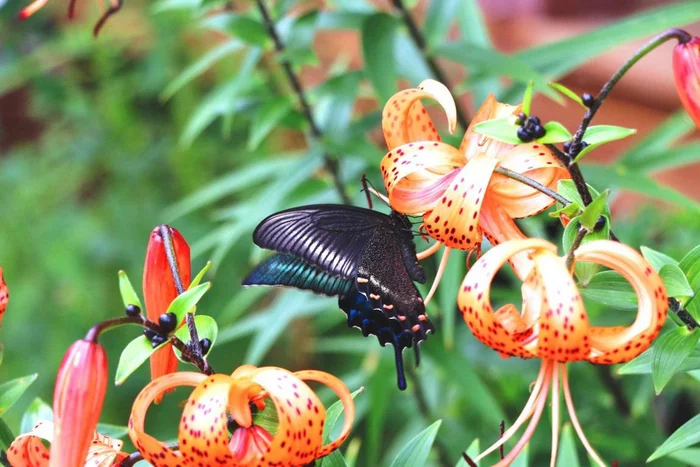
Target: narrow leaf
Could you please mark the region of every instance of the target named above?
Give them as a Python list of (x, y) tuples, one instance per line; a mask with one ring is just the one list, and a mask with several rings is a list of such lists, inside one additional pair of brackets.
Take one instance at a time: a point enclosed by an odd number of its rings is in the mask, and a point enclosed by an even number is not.
[(625, 138), (632, 135), (636, 134), (637, 130), (628, 128), (610, 125), (597, 125), (588, 127), (583, 136), (583, 140), (589, 144), (601, 144)]
[(692, 297), (694, 293), (686, 277), (678, 266), (671, 264), (666, 264), (660, 269), (659, 274), (666, 288), (668, 296), (677, 298), (681, 297), (685, 298)]
[(9, 448), (15, 437), (13, 433), (9, 427), (4, 420), (0, 417), (0, 451), (7, 451)]
[(605, 212), (606, 202), (609, 194), (609, 190), (607, 190), (597, 197), (587, 206), (584, 209), (580, 219), (581, 225), (592, 232), (600, 216)]
[(582, 295), (586, 298), (603, 304), (610, 307), (625, 310), (637, 310), (637, 300), (636, 295), (630, 284), (624, 278), (614, 271), (602, 271), (593, 277), (586, 288), (581, 289)]
[(543, 125), (546, 132), (545, 136), (536, 140), (538, 142), (545, 144), (550, 144), (566, 142), (572, 139), (572, 135), (570, 133), (561, 123), (554, 121), (550, 121)]
[(559, 83), (553, 82), (549, 82), (549, 86), (558, 91), (580, 105), (585, 108), (588, 108), (584, 104), (581, 97), (576, 93), (567, 87)]
[(96, 431), (99, 433), (110, 437), (119, 439), (125, 437), (128, 433), (128, 427), (126, 426), (117, 425), (102, 423), (98, 423)]
[(45, 421), (51, 421), (53, 417), (53, 412), (51, 406), (44, 402), (41, 398), (37, 397), (29, 405), (22, 417), (20, 428), (20, 434), (27, 433), (40, 422)]
[(251, 128), (248, 140), (247, 147), (248, 151), (255, 151), (263, 141), (281, 121), (288, 115), (291, 110), (291, 104), (289, 100), (284, 98), (278, 98), (264, 103), (256, 112), (251, 122)]
[(205, 265), (195, 277), (190, 284), (188, 288), (188, 290), (192, 290), (193, 288), (198, 286), (200, 283), (205, 274), (208, 272), (212, 265), (212, 261), (208, 261)]
[(39, 374), (35, 373), (9, 381), (0, 385), (0, 416), (4, 415), (7, 411), (26, 391), (37, 378)]
[(394, 59), (394, 39), (396, 20), (392, 16), (382, 13), (377, 13), (368, 18), (365, 22), (362, 29), (362, 41), (363, 55), (365, 62), (365, 69), (381, 101), (386, 102), (396, 91), (396, 67)]
[[(152, 348), (152, 343), (143, 334), (130, 342), (122, 351), (115, 376), (115, 385), (119, 386), (135, 371), (145, 362), (156, 349)], [(164, 347), (167, 341), (157, 347), (158, 348)]]
[(441, 420), (438, 420), (420, 433), (415, 437), (403, 448), (392, 462), (390, 467), (422, 467), (426, 465), (428, 457), (436, 436), (441, 424)]
[(133, 287), (128, 277), (124, 271), (120, 270), (118, 274), (119, 280), (119, 288), (123, 303), (125, 308), (129, 305), (135, 305), (142, 309), (142, 306), (138, 296)]
[(662, 253), (645, 246), (641, 246), (640, 250), (645, 259), (646, 259), (658, 273), (664, 265), (679, 265), (679, 262), (672, 258)]
[(457, 9), (459, 8), (460, 0), (442, 0), (430, 2), (423, 27), (423, 34), (427, 43), (428, 48), (432, 49), (444, 39), (448, 31), (451, 24), (456, 18)]
[(572, 427), (569, 423), (564, 423), (561, 433), (561, 443), (559, 448), (556, 466), (559, 467), (579, 467), (580, 465), (576, 449), (577, 443), (574, 437)]
[(530, 116), (531, 105), (534, 91), (534, 81), (529, 81), (527, 85), (523, 96), (522, 105), (522, 110), (525, 115)]
[[(652, 370), (652, 364), (654, 351), (652, 347), (644, 352), (634, 359), (621, 367), (616, 372), (621, 375), (638, 374), (650, 374)], [(696, 347), (684, 361), (679, 368), (677, 372), (689, 372), (700, 369), (700, 347)]]
[(696, 329), (692, 331), (688, 330), (684, 325), (671, 331), (662, 334), (656, 341), (653, 347), (652, 374), (656, 395), (660, 394), (663, 389), (677, 371), (683, 362), (690, 354), (695, 347), (700, 337), (700, 332)]
[(517, 136), (517, 131), (518, 127), (513, 116), (499, 118), (485, 121), (478, 124), (474, 127), (474, 131), (485, 136), (504, 142), (514, 144), (521, 144), (522, 142)]
[(184, 292), (176, 297), (167, 309), (166, 313), (174, 313), (177, 318), (176, 322), (179, 323), (183, 320), (188, 312), (193, 313), (195, 307), (207, 291), (211, 288), (211, 282), (206, 282)]
[(673, 452), (693, 445), (700, 442), (700, 414), (698, 414), (679, 428), (647, 459), (647, 463), (665, 456)]
[[(218, 326), (216, 322), (212, 317), (204, 315), (199, 315), (194, 318), (198, 336), (200, 341), (206, 338), (210, 340), (211, 344), (207, 353), (205, 356), (209, 354), (214, 346), (218, 335)], [(183, 342), (187, 344), (191, 341), (188, 326), (183, 324), (176, 332), (175, 335), (177, 337)], [(183, 361), (181, 353), (177, 348), (173, 346), (173, 350), (179, 360)]]

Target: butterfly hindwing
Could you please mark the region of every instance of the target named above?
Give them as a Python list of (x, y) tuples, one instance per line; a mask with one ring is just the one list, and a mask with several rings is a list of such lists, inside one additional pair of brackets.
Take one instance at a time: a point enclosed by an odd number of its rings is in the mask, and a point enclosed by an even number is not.
[(330, 296), (347, 294), (353, 285), (352, 280), (330, 275), (307, 263), (302, 259), (289, 254), (277, 253), (264, 261), (253, 270), (243, 281), (243, 285), (273, 285), (288, 286), (312, 291)]

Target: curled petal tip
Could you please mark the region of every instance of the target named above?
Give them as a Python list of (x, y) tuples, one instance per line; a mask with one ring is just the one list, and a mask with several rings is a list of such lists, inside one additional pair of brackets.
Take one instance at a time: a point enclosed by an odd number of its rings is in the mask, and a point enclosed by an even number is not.
[(455, 134), (457, 123), (457, 114), (455, 101), (448, 88), (444, 84), (432, 79), (428, 79), (423, 81), (418, 85), (418, 89), (430, 95), (441, 105), (445, 112), (448, 120), (448, 130), (450, 134)]

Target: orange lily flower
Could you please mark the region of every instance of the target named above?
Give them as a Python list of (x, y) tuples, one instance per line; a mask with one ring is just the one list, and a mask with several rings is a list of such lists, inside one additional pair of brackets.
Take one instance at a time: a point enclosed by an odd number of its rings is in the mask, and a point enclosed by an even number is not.
[(676, 45), (673, 55), (673, 64), (674, 78), (677, 91), (681, 101), (685, 109), (695, 123), (698, 128), (700, 128), (700, 37), (693, 37), (690, 41)]
[[(166, 312), (170, 304), (179, 294), (173, 273), (170, 269), (164, 244), (164, 238), (163, 229), (168, 229), (172, 240), (172, 249), (175, 254), (179, 286), (181, 288), (191, 282), (190, 248), (183, 236), (174, 228), (164, 225), (155, 228), (151, 233), (147, 249), (143, 277), (143, 289), (146, 312), (148, 319), (157, 323), (160, 316)], [(150, 362), (152, 380), (177, 370), (178, 361), (172, 349), (172, 344), (168, 343), (151, 355)], [(160, 403), (160, 396), (155, 403)]]
[[(459, 149), (442, 142), (429, 115), (419, 100), (427, 98), (436, 100), (446, 112), (450, 134), (456, 129), (456, 110), (454, 100), (445, 86), (435, 80), (425, 80), (415, 89), (403, 90), (393, 96), (383, 109), (382, 126), (389, 151), (380, 164), (390, 206), (397, 211), (409, 215), (422, 215), (425, 232), (439, 243), (419, 255), (419, 259), (429, 256), (443, 244), (447, 247), (432, 292), (446, 263), (450, 248), (479, 252), (483, 233), (493, 245), (507, 240), (526, 238), (512, 220), (534, 215), (550, 207), (555, 201), (546, 195), (528, 186), (494, 172), (497, 167), (507, 168), (555, 190), (558, 181), (569, 177), (568, 173), (545, 146), (536, 142), (516, 145), (501, 142), (474, 132), (474, 127), (480, 122), (519, 114), (521, 107), (498, 103), (491, 94), (478, 111), (465, 134)], [(523, 279), (527, 274), (529, 263), (523, 254), (512, 259), (516, 273)]]
[(0, 324), (1, 326), (3, 316), (8, 304), (9, 300), (9, 293), (8, 288), (3, 276), (3, 271), (1, 266), (0, 269)]
[[(134, 403), (129, 424), (129, 434), (134, 444), (145, 459), (155, 465), (168, 467), (183, 466), (256, 466), (260, 465), (293, 466), (305, 465), (329, 454), (340, 446), (348, 436), (354, 417), (354, 403), (348, 390), (340, 380), (324, 372), (309, 370), (292, 373), (282, 368), (245, 365), (238, 368), (232, 375), (216, 374), (211, 376), (190, 372), (179, 372), (158, 378), (143, 389)], [(144, 432), (144, 423), (147, 409), (156, 397), (179, 386), (196, 386), (187, 402), (180, 421), (177, 452)], [(344, 405), (344, 424), (338, 439), (326, 445), (321, 444), (326, 412), (322, 403), (303, 380), (315, 381), (328, 385), (338, 396)], [(279, 424), (275, 435), (254, 423), (250, 407), (251, 402), (262, 410), (267, 402), (272, 402), (276, 408)], [(238, 425), (230, 436), (227, 411)]]
[[(52, 422), (40, 422), (30, 432), (20, 435), (13, 441), (8, 450), (7, 455), (10, 464), (14, 466), (31, 467), (49, 467), (50, 457), (49, 450), (44, 446), (42, 439), (53, 444), (54, 427)], [(74, 464), (61, 464), (89, 467), (107, 467), (120, 465), (121, 461), (128, 457), (128, 453), (122, 452), (123, 441), (94, 432), (92, 436), (86, 458)]]
[(50, 463), (51, 467), (78, 466), (86, 457), (99, 420), (108, 382), (108, 370), (106, 353), (99, 343), (87, 340), (78, 340), (70, 347), (64, 356), (57, 375), (53, 399), (54, 419), (54, 429)]
[[(481, 342), (498, 351), (502, 357), (540, 358), (543, 362), (529, 400), (514, 424), (506, 431), (501, 439), (477, 457), (477, 461), (501, 446), (530, 418), (529, 423), (522, 437), (497, 466), (508, 466), (522, 450), (532, 436), (544, 408), (550, 385), (552, 389), (552, 445), (551, 466), (556, 464), (559, 423), (559, 391), (560, 377), (566, 404), (574, 429), (591, 457), (600, 465), (605, 465), (586, 438), (577, 419), (571, 396), (566, 366), (567, 362), (584, 360), (595, 364), (611, 364), (629, 361), (647, 349), (658, 334), (666, 318), (667, 294), (660, 277), (640, 254), (626, 245), (608, 240), (597, 240), (582, 245), (575, 251), (574, 260), (597, 263), (616, 271), (632, 285), (638, 300), (638, 312), (634, 323), (629, 326), (601, 327), (591, 325), (576, 284), (562, 257), (557, 256), (557, 246), (539, 238), (506, 242), (493, 248), (483, 255), (468, 272), (462, 284), (458, 297), (458, 305), (469, 328)], [(514, 304), (508, 304), (493, 312), (489, 296), (490, 284), (498, 270), (513, 256), (529, 252), (533, 266), (522, 286), (522, 310), (518, 311)]]

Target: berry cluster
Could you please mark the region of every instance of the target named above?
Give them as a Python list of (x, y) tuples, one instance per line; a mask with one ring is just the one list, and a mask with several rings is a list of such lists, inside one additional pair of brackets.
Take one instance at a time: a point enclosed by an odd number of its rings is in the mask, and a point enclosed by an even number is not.
[(177, 316), (173, 313), (165, 313), (160, 316), (158, 321), (160, 331), (156, 331), (149, 329), (144, 329), (144, 334), (151, 342), (153, 348), (157, 347), (162, 344), (168, 339), (168, 335), (177, 328)]
[(520, 140), (524, 142), (528, 142), (545, 136), (546, 131), (542, 125), (539, 118), (533, 116), (527, 117), (522, 111), (518, 116), (518, 123), (520, 127), (517, 132), (517, 135)]

